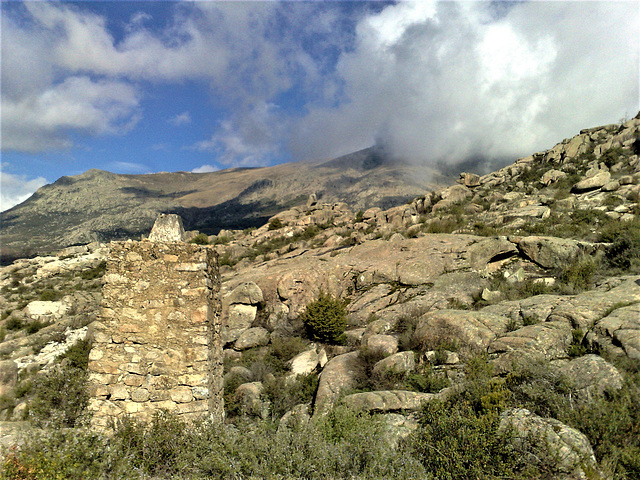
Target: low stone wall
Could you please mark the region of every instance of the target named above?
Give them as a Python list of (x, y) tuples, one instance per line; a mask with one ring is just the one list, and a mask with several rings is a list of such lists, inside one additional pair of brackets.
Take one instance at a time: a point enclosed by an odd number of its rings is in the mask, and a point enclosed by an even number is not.
[(178, 242), (174, 243), (134, 242), (111, 242), (104, 283), (101, 314), (91, 329), (93, 345), (89, 358), (90, 411), (93, 415), (93, 426), (107, 429), (112, 421), (126, 414), (146, 421), (159, 409), (173, 412), (187, 419), (208, 415), (216, 421), (222, 421), (224, 416), (222, 393), (222, 348), (220, 340), (220, 319), (219, 280), (217, 254), (212, 248)]

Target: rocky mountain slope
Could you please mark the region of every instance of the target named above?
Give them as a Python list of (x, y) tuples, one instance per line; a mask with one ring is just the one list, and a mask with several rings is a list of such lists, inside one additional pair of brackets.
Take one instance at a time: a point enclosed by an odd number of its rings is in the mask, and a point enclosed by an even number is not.
[(325, 202), (345, 202), (355, 209), (364, 209), (374, 206), (387, 208), (424, 193), (439, 184), (427, 182), (432, 173), (412, 166), (389, 160), (380, 149), (371, 148), (326, 162), (285, 164), (272, 167), (228, 170), (198, 174), (182, 172), (141, 175), (121, 175), (93, 169), (78, 176), (60, 178), (52, 184), (44, 186), (26, 201), (2, 214), (0, 256), (6, 261), (39, 253), (47, 253), (72, 245), (123, 238), (139, 237), (149, 231), (158, 213), (179, 213), (183, 218), (186, 228), (214, 233), (223, 228), (244, 228), (261, 225), (272, 215), (291, 206), (303, 204), (309, 194), (314, 193)]
[[(632, 478), (639, 471), (640, 329), (640, 115), (624, 124), (590, 128), (544, 152), (536, 153), (488, 175), (461, 174), (458, 183), (392, 208), (351, 209), (348, 204), (309, 197), (304, 205), (279, 212), (257, 229), (223, 230), (213, 236), (200, 235), (194, 240), (213, 244), (221, 256), (225, 356), (225, 398), (228, 418), (261, 418), (279, 421), (280, 425), (313, 424), (339, 405), (370, 413), (386, 424), (385, 439), (399, 448), (418, 448), (430, 421), (425, 405), (450, 409), (442, 418), (457, 417), (465, 408), (501, 429), (512, 428), (515, 436), (512, 445), (538, 474), (518, 478)], [(1, 414), (5, 420), (20, 421), (39, 393), (25, 385), (36, 384), (41, 372), (51, 371), (72, 342), (90, 333), (100, 294), (95, 286), (108, 246), (98, 243), (64, 250), (56, 255), (18, 261), (0, 271), (2, 322)], [(345, 324), (334, 337), (322, 337), (309, 328), (309, 307), (321, 301), (337, 315), (344, 309)], [(459, 427), (451, 427), (446, 436), (455, 436)], [(418, 461), (429, 467), (424, 452)]]

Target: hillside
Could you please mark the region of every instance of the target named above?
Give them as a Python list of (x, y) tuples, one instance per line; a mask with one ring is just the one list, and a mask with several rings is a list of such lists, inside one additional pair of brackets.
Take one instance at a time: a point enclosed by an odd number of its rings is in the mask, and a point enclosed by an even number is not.
[[(371, 148), (325, 162), (284, 164), (271, 167), (234, 169), (199, 174), (182, 172), (141, 175), (122, 175), (93, 169), (77, 176), (60, 178), (52, 184), (42, 187), (27, 200), (2, 214), (0, 256), (6, 261), (39, 253), (47, 253), (67, 246), (99, 241), (137, 237), (149, 231), (158, 212), (181, 214), (187, 229), (215, 233), (221, 229), (240, 229), (259, 226), (278, 211), (304, 203), (309, 194), (314, 193), (325, 202), (345, 202), (353, 209), (364, 209), (374, 206), (385, 208), (396, 205), (435, 188), (439, 185), (427, 182), (432, 173), (420, 168), (389, 160), (380, 149)], [(445, 183), (453, 180), (444, 178)]]
[[(125, 420), (110, 443), (81, 428), (83, 404), (60, 403), (59, 391), (83, 393), (82, 379), (100, 300), (100, 283), (109, 246), (100, 243), (68, 248), (50, 256), (19, 260), (0, 270), (1, 343), (0, 412), (6, 445), (15, 442), (16, 423), (31, 434), (25, 446), (6, 457), (5, 466), (28, 468), (51, 464), (69, 476), (82, 467), (86, 477), (165, 478), (392, 478), (634, 479), (640, 469), (640, 197), (640, 115), (624, 124), (595, 127), (487, 175), (462, 173), (457, 183), (390, 208), (360, 208), (310, 196), (302, 204), (277, 212), (257, 228), (229, 229), (196, 238), (220, 253), (226, 422), (222, 428), (205, 424), (183, 425), (170, 416), (158, 418), (149, 431)], [(35, 435), (29, 425), (51, 427), (56, 434)]]

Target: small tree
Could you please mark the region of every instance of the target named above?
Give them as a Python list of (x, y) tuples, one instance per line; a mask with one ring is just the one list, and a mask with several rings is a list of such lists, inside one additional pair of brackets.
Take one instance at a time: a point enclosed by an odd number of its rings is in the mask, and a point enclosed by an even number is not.
[(306, 311), (300, 316), (303, 322), (311, 339), (329, 343), (342, 342), (343, 337), (347, 324), (345, 304), (342, 301), (335, 299), (322, 291), (318, 299), (308, 305)]

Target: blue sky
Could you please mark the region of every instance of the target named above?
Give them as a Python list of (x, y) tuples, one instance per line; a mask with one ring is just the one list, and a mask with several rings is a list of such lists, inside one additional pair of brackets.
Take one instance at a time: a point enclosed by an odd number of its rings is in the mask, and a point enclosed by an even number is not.
[(471, 158), (514, 159), (548, 147), (586, 127), (615, 122), (639, 112), (639, 2), (350, 2), (2, 2), (2, 7), (2, 186), (0, 211), (24, 200), (41, 185), (94, 167), (120, 173), (148, 173), (178, 170), (200, 172), (239, 166), (266, 166), (288, 161), (328, 159), (379, 143), (400, 158), (423, 165), (459, 162)]

